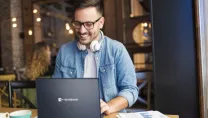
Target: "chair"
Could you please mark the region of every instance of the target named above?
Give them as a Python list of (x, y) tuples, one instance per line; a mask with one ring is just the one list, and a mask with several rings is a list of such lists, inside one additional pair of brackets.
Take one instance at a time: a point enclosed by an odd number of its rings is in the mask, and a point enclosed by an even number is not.
[(18, 79), (15, 79), (19, 81), (23, 80), (27, 80), (27, 79), (24, 74), (25, 74), (26, 68), (18, 68), (20, 69), (16, 69), (14, 70), (17, 77), (16, 78)]
[[(4, 75), (0, 75), (0, 103), (1, 101), (0, 105), (1, 106), (7, 106), (9, 105), (5, 102), (2, 102), (2, 100), (5, 100), (2, 98), (8, 97), (7, 89), (8, 91), (7, 87), (8, 83), (8, 81), (14, 81), (16, 78), (15, 74), (2, 74)], [(15, 103), (19, 102), (18, 103), (20, 102), (14, 98), (12, 99), (16, 102)], [(14, 93), (14, 97), (15, 97), (16, 93)]]
[(3, 74), (5, 75), (0, 75), (0, 81), (12, 81), (16, 79), (16, 78), (15, 74)]
[[(36, 86), (35, 81), (9, 81), (8, 84), (9, 101), (9, 107), (11, 107), (12, 109), (13, 105), (12, 97), (13, 95), (13, 89), (25, 89), (32, 88), (36, 88)], [(26, 97), (20, 92), (16, 92), (20, 97), (21, 98), (28, 104), (30, 108), (36, 109), (35, 105), (31, 104), (33, 103), (26, 98), (28, 97)]]
[(152, 72), (150, 71), (144, 72), (146, 71), (139, 71), (141, 72), (136, 72), (137, 81), (137, 85), (140, 93), (141, 93), (141, 91), (146, 85), (147, 87), (147, 97), (146, 99), (139, 95), (138, 96), (138, 101), (146, 105), (147, 105), (147, 109), (149, 110), (151, 106), (151, 86), (152, 76)]
[(2, 107), (2, 100), (3, 96), (8, 96), (8, 94), (6, 92), (6, 87), (8, 83), (7, 81), (0, 81), (0, 107)]

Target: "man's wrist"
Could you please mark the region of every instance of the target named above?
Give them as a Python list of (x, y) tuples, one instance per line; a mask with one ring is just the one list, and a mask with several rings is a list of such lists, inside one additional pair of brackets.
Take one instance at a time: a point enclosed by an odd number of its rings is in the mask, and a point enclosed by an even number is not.
[(113, 113), (112, 105), (109, 103), (107, 103), (107, 104), (109, 108), (109, 114)]

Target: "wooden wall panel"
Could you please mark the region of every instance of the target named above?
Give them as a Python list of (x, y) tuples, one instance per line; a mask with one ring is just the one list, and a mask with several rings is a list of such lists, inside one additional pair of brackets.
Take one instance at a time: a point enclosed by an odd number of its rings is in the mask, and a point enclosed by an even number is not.
[(116, 20), (117, 22), (116, 17), (116, 7), (115, 9), (116, 4), (116, 0), (104, 0), (104, 14), (105, 20), (104, 31), (105, 35), (106, 35), (111, 38), (113, 39), (117, 39), (116, 32)]

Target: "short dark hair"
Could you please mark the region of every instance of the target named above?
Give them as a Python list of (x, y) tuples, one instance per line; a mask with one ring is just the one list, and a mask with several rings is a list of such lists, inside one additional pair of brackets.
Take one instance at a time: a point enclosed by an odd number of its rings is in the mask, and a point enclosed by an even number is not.
[(97, 11), (103, 16), (103, 10), (104, 12), (103, 7), (103, 0), (75, 0), (73, 13), (75, 13), (76, 10), (79, 9), (91, 7), (96, 7)]

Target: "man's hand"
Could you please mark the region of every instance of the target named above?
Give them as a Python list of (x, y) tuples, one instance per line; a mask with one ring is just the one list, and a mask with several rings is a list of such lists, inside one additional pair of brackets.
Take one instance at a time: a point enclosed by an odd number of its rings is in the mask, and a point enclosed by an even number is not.
[(101, 114), (104, 113), (107, 115), (111, 114), (112, 113), (118, 112), (126, 108), (127, 106), (128, 108), (128, 103), (127, 99), (123, 98), (125, 97), (117, 96), (119, 97), (114, 98), (109, 101), (107, 102), (109, 103), (104, 102), (101, 98), (100, 100)]
[(111, 113), (111, 109), (109, 105), (101, 99), (100, 98), (100, 102), (101, 114), (104, 113), (107, 115), (109, 115)]

